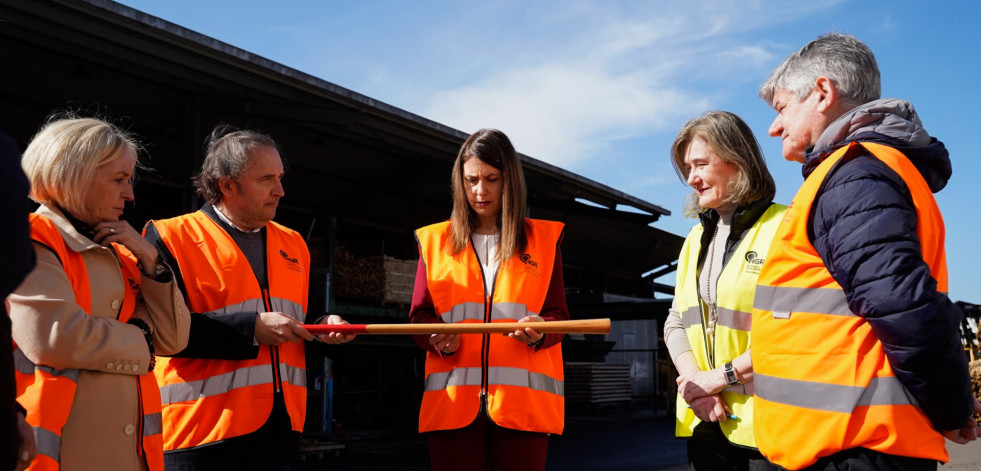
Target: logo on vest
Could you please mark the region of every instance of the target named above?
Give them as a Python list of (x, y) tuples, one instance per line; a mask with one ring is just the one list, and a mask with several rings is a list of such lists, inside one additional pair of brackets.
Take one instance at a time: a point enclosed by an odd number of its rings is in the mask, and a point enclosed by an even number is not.
[(746, 262), (744, 272), (749, 274), (758, 275), (765, 261), (765, 258), (760, 258), (756, 251), (748, 251), (744, 257)]
[(127, 279), (128, 283), (132, 292), (135, 295), (133, 296), (140, 297), (141, 287), (140, 283), (132, 279), (128, 278)]
[(287, 268), (297, 271), (302, 271), (302, 269), (300, 268), (298, 259), (290, 257), (285, 251), (279, 250), (280, 254), (287, 263)]
[(532, 259), (530, 254), (524, 253), (519, 256), (519, 260), (525, 265), (525, 272), (533, 275), (537, 277), (539, 274), (537, 273), (538, 263)]
[(533, 261), (530, 255), (531, 254), (524, 253), (526, 254), (521, 254), (519, 258), (520, 258), (521, 262), (532, 267), (533, 267), (537, 268), (538, 266), (537, 262)]

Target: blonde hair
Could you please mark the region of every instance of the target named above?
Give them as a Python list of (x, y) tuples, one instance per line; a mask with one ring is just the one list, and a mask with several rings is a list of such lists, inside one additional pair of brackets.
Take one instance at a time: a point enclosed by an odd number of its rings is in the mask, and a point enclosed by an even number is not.
[[(737, 166), (737, 173), (727, 186), (725, 201), (740, 206), (762, 199), (773, 200), (776, 190), (775, 183), (768, 169), (758, 142), (747, 124), (735, 114), (724, 111), (711, 111), (687, 122), (676, 138), (671, 148), (671, 159), (676, 172), (683, 182), (687, 182), (689, 172), (684, 162), (685, 155), (692, 141), (697, 137), (701, 137), (721, 160)], [(687, 218), (707, 210), (698, 205), (697, 194), (693, 192), (687, 197), (684, 212)]]
[(97, 168), (114, 161), (128, 151), (138, 160), (139, 146), (133, 137), (110, 123), (95, 118), (55, 117), (46, 123), (32, 139), (24, 153), (21, 164), (31, 186), (29, 197), (38, 203), (56, 206), (83, 221), (90, 221), (90, 216), (84, 203), (86, 189), (92, 184)]
[(498, 224), (501, 229), (501, 237), (497, 253), (497, 260), (505, 262), (525, 248), (527, 244), (527, 235), (525, 229), (526, 204), (527, 194), (523, 172), (519, 158), (511, 142), (503, 132), (495, 129), (481, 129), (470, 136), (461, 147), (451, 173), (451, 184), (453, 196), (453, 209), (451, 215), (450, 236), (454, 253), (460, 253), (469, 245), (471, 236), (476, 228), (477, 216), (469, 204), (463, 167), (466, 162), (472, 158), (477, 158), (501, 172), (503, 182), (501, 208)]

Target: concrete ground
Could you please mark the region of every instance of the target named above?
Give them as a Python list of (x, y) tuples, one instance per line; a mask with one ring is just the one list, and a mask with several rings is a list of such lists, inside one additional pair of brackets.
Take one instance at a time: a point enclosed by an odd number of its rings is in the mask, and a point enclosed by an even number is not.
[[(687, 469), (684, 442), (673, 439), (673, 417), (666, 417), (663, 412), (655, 414), (651, 408), (642, 406), (622, 406), (588, 413), (567, 412), (565, 433), (550, 440), (547, 471), (591, 470), (644, 471), (674, 471)], [(417, 434), (410, 436), (404, 434), (385, 436), (381, 434), (375, 438), (350, 441), (337, 457), (328, 452), (321, 458), (310, 456), (293, 469), (299, 471), (325, 470), (338, 471), (386, 471), (396, 469), (407, 471), (424, 471), (429, 469), (428, 448), (424, 437)]]
[(950, 455), (950, 462), (939, 468), (942, 471), (976, 471), (981, 470), (981, 441), (975, 441), (965, 445), (958, 445), (948, 441), (947, 448)]
[[(550, 441), (547, 471), (592, 470), (641, 471), (681, 471), (687, 469), (685, 443), (673, 437), (674, 419), (645, 405), (625, 406), (587, 413), (571, 411), (567, 412), (565, 434)], [(327, 470), (334, 471), (387, 471), (395, 469), (407, 471), (424, 471), (429, 469), (427, 444), (424, 437), (417, 434), (398, 433), (380, 434), (375, 437), (349, 441), (336, 457), (329, 452), (322, 457), (310, 456), (293, 468), (297, 471)], [(958, 445), (948, 442), (948, 448), (951, 458), (949, 463), (940, 467), (940, 471), (970, 471), (981, 470), (981, 440), (967, 445)]]

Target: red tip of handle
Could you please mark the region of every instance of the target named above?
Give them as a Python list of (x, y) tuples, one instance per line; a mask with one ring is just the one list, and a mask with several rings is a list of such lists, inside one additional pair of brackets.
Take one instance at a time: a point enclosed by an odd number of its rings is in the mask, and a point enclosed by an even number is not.
[(337, 324), (333, 325), (323, 324), (306, 324), (301, 326), (313, 334), (321, 334), (334, 332), (348, 334), (363, 334), (367, 333), (367, 324)]

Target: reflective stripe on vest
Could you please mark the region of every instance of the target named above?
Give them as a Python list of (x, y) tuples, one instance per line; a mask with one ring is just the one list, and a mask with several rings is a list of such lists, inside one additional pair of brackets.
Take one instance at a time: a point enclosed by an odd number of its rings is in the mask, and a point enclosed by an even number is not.
[[(155, 373), (161, 383), (163, 403), (164, 450), (173, 450), (194, 447), (254, 432), (265, 423), (272, 410), (274, 392), (281, 387), (293, 431), (302, 432), (306, 405), (306, 375), (303, 343), (289, 342), (276, 347), (260, 346), (257, 358), (244, 360), (177, 358), (160, 358)], [(192, 313), (281, 312), (301, 323), (305, 320), (309, 281), (309, 251), (299, 234), (272, 221), (265, 226), (268, 293), (263, 292), (248, 261), (232, 238), (203, 212), (199, 211), (178, 217), (152, 222), (174, 259), (184, 279), (186, 301)]]
[[(505, 336), (493, 335), (463, 334), (459, 351), (444, 359), (432, 353), (427, 354), (425, 387), (420, 414), (419, 431), (460, 429), (471, 423), (480, 410), (482, 396), (486, 398), (487, 413), (493, 422), (505, 428), (546, 433), (561, 433), (564, 426), (564, 381), (560, 346), (536, 351)], [(563, 228), (562, 223), (526, 219), (527, 246), (525, 254), (518, 254), (499, 265), (491, 300), (486, 296), (480, 265), (472, 246), (457, 254), (450, 253), (448, 221), (418, 229), (417, 234), (434, 308), (444, 322), (512, 322), (540, 312), (547, 293)], [(485, 358), (494, 363), (488, 365)]]
[[(205, 379), (172, 384), (160, 388), (163, 405), (194, 401), (204, 398), (227, 393), (235, 389), (274, 383), (271, 369), (266, 365), (257, 365), (242, 368), (228, 373), (212, 376)], [(280, 375), (285, 382), (300, 387), (306, 387), (306, 377), (305, 370), (280, 363)]]
[[(738, 311), (718, 306), (717, 311), (718, 318), (717, 325), (729, 328), (734, 330), (749, 331), (751, 327), (752, 317), (752, 313), (748, 312)], [(681, 313), (682, 321), (685, 328), (702, 325), (702, 309), (698, 306), (694, 306), (686, 309)]]
[(809, 466), (821, 457), (859, 446), (888, 454), (946, 461), (948, 457), (943, 439), (894, 374), (882, 346), (864, 318), (850, 311), (841, 286), (835, 281), (807, 237), (811, 207), (827, 176), (849, 152), (866, 150), (885, 163), (903, 179), (910, 192), (918, 218), (917, 231), (922, 253), (941, 292), (947, 289), (943, 222), (929, 187), (911, 162), (895, 149), (872, 143), (853, 143), (835, 152), (819, 165), (802, 185), (776, 236), (760, 278), (754, 305), (752, 334), (757, 340), (752, 349), (757, 398), (755, 406), (756, 439), (760, 451), (771, 461), (790, 470)]
[(848, 386), (782, 378), (756, 374), (755, 381), (765, 385), (765, 391), (758, 392), (757, 396), (769, 401), (793, 405), (809, 409), (849, 413), (859, 406), (888, 405), (916, 405), (916, 402), (896, 377), (877, 377), (872, 379), (867, 387)]
[(831, 315), (855, 316), (849, 307), (843, 291), (841, 289), (825, 288), (780, 287), (761, 285), (757, 287), (755, 306), (765, 306), (768, 310), (778, 313), (789, 313), (793, 311), (823, 313)]
[(44, 372), (51, 376), (66, 378), (77, 384), (79, 372), (79, 369), (67, 369), (59, 370), (43, 365), (36, 365), (24, 355), (21, 349), (15, 346), (13, 354), (15, 370), (21, 374), (30, 375), (34, 374), (35, 370)]
[[(479, 322), (483, 322), (485, 307), (483, 303), (465, 302), (453, 306), (450, 310), (441, 314), (440, 317), (445, 323), (450, 323), (461, 322), (467, 320)], [(492, 304), (491, 321), (498, 320), (516, 321), (528, 316), (533, 316), (540, 314), (529, 309), (526, 305), (519, 303), (500, 302)]]
[[(292, 318), (298, 322), (303, 323), (305, 316), (305, 308), (300, 304), (283, 298), (272, 297), (270, 300), (270, 306), (269, 310), (273, 312), (281, 312)], [(237, 303), (212, 310), (211, 312), (219, 314), (245, 312), (266, 312), (265, 301), (261, 298), (253, 298)]]
[(831, 315), (850, 316), (856, 316), (849, 308), (843, 290), (831, 288), (814, 288), (780, 287), (759, 285), (757, 289), (754, 304), (764, 309), (778, 313), (788, 314), (793, 311), (822, 313)]
[[(751, 227), (746, 230), (720, 274), (717, 283), (717, 320), (713, 337), (714, 351), (710, 354), (706, 340), (707, 332), (704, 325), (707, 309), (698, 294), (697, 265), (703, 231), (702, 225), (698, 224), (691, 230), (685, 241), (679, 259), (676, 277), (675, 301), (680, 313), (687, 337), (697, 364), (701, 370), (711, 370), (741, 355), (750, 348), (750, 331), (752, 323), (752, 305), (760, 268), (768, 255), (768, 250), (786, 209), (783, 205), (771, 204)], [(730, 409), (739, 419), (720, 422), (721, 431), (731, 442), (748, 447), (756, 447), (753, 432), (753, 387), (749, 385), (738, 385), (722, 390), (723, 398)], [(679, 393), (676, 397), (676, 436), (685, 437), (691, 436), (695, 427), (701, 423)], [(726, 241), (719, 241), (721, 247)]]
[[(520, 386), (557, 395), (564, 395), (564, 382), (543, 374), (530, 372), (521, 368), (499, 367), (488, 367), (488, 385), (505, 385)], [(482, 368), (469, 367), (471, 368), (455, 368), (449, 372), (435, 373), (427, 376), (425, 383), (425, 391), (431, 391), (445, 390), (450, 387), (463, 386), (480, 386), (482, 379)]]
[(60, 465), (60, 459), (61, 439), (60, 435), (42, 427), (33, 427), (36, 444), (37, 454), (49, 457)]
[[(35, 365), (15, 344), (13, 353), (18, 400), (28, 411), (26, 419), (34, 431), (38, 456), (29, 469), (38, 470), (60, 470), (61, 432), (67, 423), (74, 400), (80, 373), (78, 369), (58, 370), (45, 365)], [(56, 253), (71, 284), (76, 304), (87, 314), (91, 315), (91, 293), (87, 268), (81, 254), (68, 248), (61, 233), (53, 222), (44, 215), (30, 214), (31, 238)], [(163, 455), (160, 419), (160, 397), (154, 375), (145, 374), (133, 377), (138, 382), (139, 400), (142, 416), (140, 433), (143, 438), (137, 453), (145, 459), (150, 471), (163, 471)], [(137, 299), (135, 291), (139, 291), (140, 274), (136, 258), (125, 246), (113, 243), (112, 247), (120, 264), (121, 281), (127, 283), (117, 320), (124, 323), (132, 318)]]

